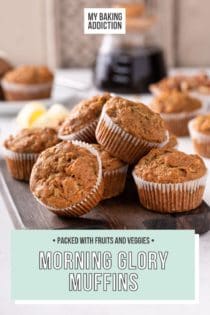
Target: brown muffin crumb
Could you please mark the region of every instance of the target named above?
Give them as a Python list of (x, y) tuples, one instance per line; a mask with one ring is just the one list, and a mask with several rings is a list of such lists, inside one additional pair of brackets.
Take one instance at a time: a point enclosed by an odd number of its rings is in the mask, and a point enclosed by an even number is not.
[(60, 209), (65, 208), (80, 202), (88, 195), (96, 184), (98, 173), (98, 162), (96, 156), (91, 153), (86, 149), (78, 146), (70, 142), (61, 142), (61, 143), (42, 152), (33, 168), (30, 181), (30, 186), (31, 190), (39, 200), (40, 200), (46, 205), (51, 207)]
[(18, 67), (6, 73), (6, 75), (2, 78), (6, 81), (11, 83), (24, 84), (28, 85), (35, 84), (49, 83), (53, 81), (53, 73), (45, 66), (44, 66), (23, 65), (23, 66)]
[(185, 93), (174, 91), (169, 92), (161, 93), (159, 96), (155, 97), (150, 106), (152, 110), (158, 113), (166, 113), (170, 114), (170, 113), (191, 112), (201, 108), (202, 107), (202, 103), (197, 99), (188, 95)]
[(105, 107), (107, 115), (112, 119), (112, 121), (118, 125), (130, 134), (136, 137), (147, 141), (160, 143), (165, 140), (165, 128), (164, 123), (162, 119), (159, 114), (155, 113), (142, 103), (136, 103), (120, 97), (113, 97), (106, 103)]
[(188, 155), (183, 152), (172, 149), (153, 149), (144, 157), (143, 157), (135, 167), (135, 174), (139, 177), (145, 180), (150, 182), (161, 183), (180, 183), (196, 179), (202, 177), (206, 172), (206, 168), (204, 163), (202, 159), (197, 155)]
[(39, 153), (48, 148), (57, 144), (60, 140), (58, 139), (56, 130), (52, 128), (34, 128), (32, 129), (23, 129), (16, 135), (15, 136), (11, 135), (4, 143), (5, 148), (17, 153)]
[(190, 91), (197, 91), (203, 93), (210, 93), (210, 80), (209, 76), (205, 73), (198, 73), (200, 74), (192, 75), (184, 75), (180, 74), (168, 77), (163, 79), (157, 83), (153, 84), (150, 85), (150, 88), (151, 92), (158, 93), (162, 92), (179, 91), (185, 92)]
[(102, 161), (102, 168), (104, 172), (108, 171), (112, 171), (122, 167), (126, 165), (126, 163), (125, 163), (119, 159), (115, 157), (114, 157), (109, 153), (103, 149), (101, 145), (97, 144), (92, 144), (93, 147), (98, 151)]
[(82, 128), (86, 126), (95, 120), (98, 119), (101, 113), (103, 106), (107, 101), (110, 97), (110, 94), (106, 93), (102, 94), (104, 95), (98, 95), (88, 99), (82, 101), (73, 108), (68, 117), (61, 126), (58, 132), (62, 135), (67, 135), (78, 131)]

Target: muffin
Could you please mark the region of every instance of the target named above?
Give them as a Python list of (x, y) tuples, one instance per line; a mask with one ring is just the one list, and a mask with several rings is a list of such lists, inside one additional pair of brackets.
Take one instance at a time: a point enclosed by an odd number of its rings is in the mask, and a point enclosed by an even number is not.
[(90, 145), (83, 142), (76, 141), (68, 142), (64, 141), (57, 145), (48, 149), (41, 153), (33, 168), (30, 180), (30, 188), (37, 201), (56, 214), (66, 216), (80, 216), (88, 212), (101, 201), (103, 194), (102, 164), (97, 150)]
[(140, 103), (133, 102), (120, 97), (112, 97), (104, 106), (99, 122), (96, 129), (96, 138), (99, 144), (112, 155), (127, 163), (131, 164), (150, 151), (151, 148), (164, 146), (168, 141), (168, 133), (164, 127), (164, 123), (159, 114), (153, 112), (146, 106)]
[(36, 128), (32, 129), (23, 129), (15, 136), (11, 135), (4, 143), (4, 154), (8, 169), (12, 176), (17, 179), (27, 181), (29, 180), (32, 168), (40, 153), (47, 148), (53, 146), (59, 142), (56, 131), (51, 128)]
[[(0, 54), (0, 82), (2, 78), (8, 71), (10, 71), (12, 69), (12, 65), (2, 56), (1, 57), (1, 52)], [(0, 86), (0, 100), (3, 100), (4, 99), (3, 92), (1, 87), (1, 83)]]
[(204, 107), (204, 109), (208, 112), (210, 109), (210, 77), (204, 72), (193, 75), (181, 75), (179, 74), (174, 76), (168, 77), (154, 84), (151, 84), (149, 88), (151, 92), (155, 95), (159, 95), (163, 92), (169, 92), (173, 91), (186, 92), (194, 97), (198, 98), (202, 103)]
[(184, 75), (179, 75), (181, 74), (174, 76), (170, 76), (163, 79), (156, 83), (150, 85), (149, 88), (150, 92), (156, 96), (160, 95), (162, 93), (174, 91), (183, 91), (182, 84), (186, 80), (186, 76)]
[(98, 150), (102, 163), (102, 169), (104, 184), (104, 188), (103, 199), (106, 199), (114, 197), (122, 193), (124, 189), (125, 185), (126, 177), (127, 173), (128, 165), (123, 162), (117, 158), (113, 157), (98, 144), (93, 144), (92, 146), (96, 149)]
[(172, 133), (179, 137), (185, 136), (189, 135), (188, 126), (188, 122), (202, 112), (203, 108), (202, 109), (202, 104), (198, 99), (194, 98), (183, 92), (172, 91), (170, 92), (163, 93), (156, 97), (154, 99), (150, 105), (150, 108), (155, 112), (160, 113), (161, 117), (164, 119), (166, 128)]
[(189, 129), (191, 137), (192, 138), (194, 147), (197, 153), (204, 157), (209, 158), (210, 158), (210, 114), (205, 114), (207, 115), (201, 115), (190, 121), (189, 125)]
[(102, 95), (98, 95), (86, 100), (82, 101), (73, 108), (69, 116), (60, 127), (58, 135), (60, 139), (65, 140), (79, 140), (89, 142), (95, 142), (95, 131), (98, 121), (100, 115), (104, 104), (109, 100), (111, 94), (105, 93)]
[(51, 92), (53, 83), (53, 79), (54, 77), (52, 72), (45, 66), (39, 66), (25, 65), (16, 68), (8, 72), (4, 76), (2, 80), (2, 87), (4, 94), (6, 100), (12, 101), (42, 99), (48, 98), (51, 96)]
[(165, 213), (171, 213), (189, 211), (196, 208), (201, 204), (207, 176), (207, 170), (203, 161), (198, 155), (189, 155), (174, 149), (167, 149), (163, 148), (161, 149), (152, 149), (145, 157), (141, 159), (135, 167), (133, 172), (133, 176), (136, 184), (140, 201), (145, 208), (155, 211)]

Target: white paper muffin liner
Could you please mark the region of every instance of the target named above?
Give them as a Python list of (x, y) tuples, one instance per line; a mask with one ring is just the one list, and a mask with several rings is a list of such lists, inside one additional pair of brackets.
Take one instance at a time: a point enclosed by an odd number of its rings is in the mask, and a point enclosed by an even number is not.
[(143, 155), (147, 154), (150, 149), (155, 148), (159, 148), (164, 146), (168, 142), (169, 134), (167, 130), (165, 136), (166, 139), (161, 143), (151, 142), (140, 139), (128, 133), (115, 123), (112, 120), (107, 114), (104, 107), (101, 114), (96, 130), (96, 138), (99, 144), (101, 144), (109, 153), (125, 162), (130, 164), (134, 163), (140, 159)]
[(58, 138), (65, 141), (70, 141), (75, 140), (82, 141), (90, 143), (93, 143), (95, 140), (95, 131), (98, 123), (98, 119), (96, 120), (95, 120), (83, 128), (76, 132), (70, 134), (64, 135), (59, 132), (58, 134)]
[(74, 217), (77, 217), (85, 214), (91, 210), (93, 208), (102, 200), (103, 190), (104, 185), (103, 183), (102, 168), (102, 164), (101, 159), (97, 150), (89, 144), (79, 141), (75, 140), (70, 142), (76, 146), (80, 146), (79, 147), (87, 149), (89, 152), (96, 156), (98, 163), (98, 173), (96, 182), (90, 193), (82, 200), (78, 203), (72, 205), (68, 207), (62, 208), (58, 208), (50, 206), (44, 203), (32, 192), (35, 198), (41, 205), (45, 207), (49, 210), (58, 215)]
[(172, 113), (160, 113), (160, 114), (162, 118), (165, 122), (166, 123), (166, 127), (170, 132), (179, 137), (186, 136), (190, 135), (189, 134), (188, 126), (188, 122), (192, 119), (196, 117), (196, 116), (204, 113), (204, 108), (201, 108), (190, 112)]
[(13, 177), (19, 180), (28, 181), (30, 177), (31, 171), (39, 155), (39, 153), (20, 153), (14, 152), (4, 147), (3, 150), (3, 154), (5, 159), (7, 163), (7, 166), (9, 171)]
[(136, 175), (133, 170), (133, 176), (138, 192), (140, 201), (144, 207), (154, 211), (165, 213), (171, 213), (189, 211), (194, 209), (198, 207), (202, 201), (204, 191), (207, 178), (207, 173), (203, 176), (197, 179), (189, 181), (182, 183), (158, 183), (146, 181)]
[(51, 88), (52, 84), (52, 82), (43, 83), (37, 84), (23, 84), (7, 82), (6, 80), (2, 80), (1, 83), (3, 89), (13, 92), (21, 92), (34, 93), (38, 93), (47, 89)]
[(125, 165), (121, 167), (111, 171), (103, 171), (104, 184), (104, 188), (103, 199), (106, 199), (114, 197), (118, 195), (123, 192), (125, 185), (128, 167), (128, 165)]
[(6, 80), (2, 80), (1, 83), (2, 89), (4, 93), (5, 97), (5, 99), (9, 101), (12, 100), (25, 100), (42, 99), (49, 98), (50, 96), (53, 84), (53, 81), (45, 83), (35, 84), (20, 84), (7, 82)]
[(182, 120), (188, 118), (186, 119), (191, 119), (196, 116), (201, 114), (204, 113), (204, 109), (202, 108), (189, 112), (172, 113), (160, 113), (161, 117), (166, 121), (175, 120)]

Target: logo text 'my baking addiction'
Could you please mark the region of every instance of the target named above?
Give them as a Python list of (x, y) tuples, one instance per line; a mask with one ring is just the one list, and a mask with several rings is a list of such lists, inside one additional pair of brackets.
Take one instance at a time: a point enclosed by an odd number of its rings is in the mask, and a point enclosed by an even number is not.
[(125, 8), (84, 8), (84, 34), (125, 34), (126, 32), (126, 19)]

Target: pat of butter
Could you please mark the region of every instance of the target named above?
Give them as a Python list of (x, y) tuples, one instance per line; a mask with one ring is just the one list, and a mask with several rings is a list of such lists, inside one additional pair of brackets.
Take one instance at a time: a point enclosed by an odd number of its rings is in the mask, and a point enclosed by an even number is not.
[(28, 103), (22, 108), (17, 117), (17, 122), (20, 128), (31, 128), (35, 121), (45, 113), (46, 113), (46, 109), (42, 103), (38, 102), (31, 102), (29, 103)]
[(57, 127), (59, 123), (63, 121), (69, 114), (69, 112), (63, 105), (59, 104), (54, 104), (49, 110), (42, 115), (36, 120), (34, 122), (32, 125), (32, 127)]

